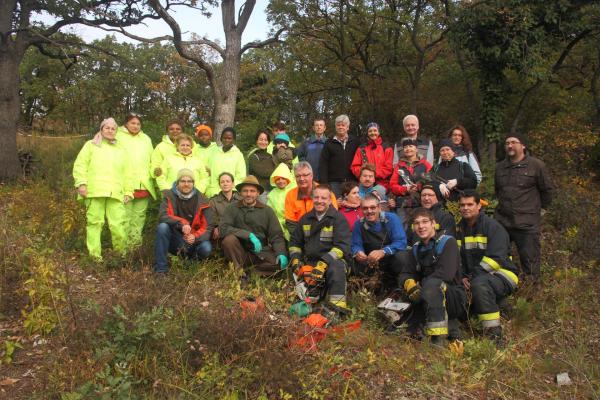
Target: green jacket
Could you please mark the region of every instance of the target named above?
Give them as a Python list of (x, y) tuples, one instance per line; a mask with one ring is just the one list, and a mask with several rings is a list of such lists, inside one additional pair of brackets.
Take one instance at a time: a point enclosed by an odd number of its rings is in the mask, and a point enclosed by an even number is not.
[(248, 250), (252, 249), (252, 245), (249, 239), (250, 233), (254, 233), (261, 242), (264, 250), (257, 256), (262, 257), (261, 253), (271, 249), (278, 255), (283, 254), (287, 254), (285, 241), (281, 227), (273, 210), (257, 200), (255, 207), (248, 207), (244, 205), (243, 201), (238, 201), (229, 205), (226, 209), (225, 213), (221, 218), (219, 225), (220, 236), (223, 238), (228, 235), (232, 234), (237, 237)]
[(209, 203), (210, 207), (215, 211), (217, 225), (220, 219), (224, 214), (226, 209), (231, 203), (236, 202), (241, 200), (241, 197), (238, 192), (234, 191), (232, 197), (230, 201), (228, 201), (221, 191), (214, 196), (210, 198)]
[(150, 173), (154, 178), (154, 170), (161, 167), (162, 163), (167, 156), (173, 155), (177, 152), (176, 145), (173, 143), (168, 135), (164, 135), (161, 142), (156, 146), (151, 155), (151, 160)]
[(208, 168), (210, 172), (210, 179), (206, 194), (209, 198), (220, 192), (218, 177), (222, 172), (230, 172), (234, 177), (234, 185), (242, 182), (246, 175), (246, 165), (242, 152), (234, 145), (229, 151), (224, 152), (220, 146), (216, 147), (211, 153), (209, 159)]
[(161, 191), (171, 189), (173, 184), (177, 179), (177, 175), (180, 170), (184, 168), (191, 169), (194, 173), (194, 185), (198, 191), (204, 193), (206, 190), (209, 178), (205, 165), (202, 163), (201, 159), (192, 153), (191, 155), (185, 156), (178, 152), (174, 154), (166, 157), (161, 165), (162, 173), (156, 180), (158, 186)]
[(153, 150), (151, 139), (141, 131), (135, 135), (129, 134), (126, 128), (122, 126), (117, 128), (116, 138), (117, 142), (126, 150), (129, 159), (130, 171), (129, 179), (130, 179), (130, 186), (135, 190), (146, 190), (150, 192), (151, 196), (155, 199), (157, 198), (155, 189), (150, 172), (151, 158)]
[[(271, 173), (270, 181), (272, 188), (268, 195), (267, 205), (274, 210), (284, 233), (286, 240), (289, 240), (289, 233), (286, 227), (285, 220), (285, 199), (288, 191), (297, 186), (296, 184), (292, 179), (292, 173), (286, 164), (282, 163)], [(275, 181), (275, 179), (281, 177), (288, 181), (288, 185), (284, 188), (280, 189), (276, 186)]]
[(210, 165), (209, 164), (210, 158), (213, 153), (218, 147), (216, 143), (212, 141), (208, 147), (204, 147), (197, 143), (194, 143), (193, 150), (193, 154), (199, 157), (206, 166)]
[(86, 142), (76, 158), (73, 168), (73, 173), (75, 188), (83, 184), (87, 185), (88, 195), (89, 198), (100, 197), (109, 197), (123, 202), (125, 195), (133, 196), (133, 190), (130, 184), (131, 180), (128, 177), (130, 164), (128, 160), (127, 153), (119, 143), (111, 144), (104, 139), (98, 147), (91, 140)]

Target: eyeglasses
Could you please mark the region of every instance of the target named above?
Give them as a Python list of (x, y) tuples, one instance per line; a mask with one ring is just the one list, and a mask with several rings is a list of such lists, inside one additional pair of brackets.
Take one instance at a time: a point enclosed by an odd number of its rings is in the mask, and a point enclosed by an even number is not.
[(179, 183), (188, 184), (192, 184), (195, 182), (192, 180), (179, 180)]
[(510, 141), (506, 141), (505, 144), (506, 146), (510, 145), (521, 144), (521, 142), (517, 140), (508, 140)]
[(298, 178), (306, 178), (312, 175), (312, 173), (306, 173), (304, 174), (295, 174), (295, 177)]
[(361, 206), (362, 210), (374, 210), (378, 208), (380, 206), (374, 205), (376, 206)]

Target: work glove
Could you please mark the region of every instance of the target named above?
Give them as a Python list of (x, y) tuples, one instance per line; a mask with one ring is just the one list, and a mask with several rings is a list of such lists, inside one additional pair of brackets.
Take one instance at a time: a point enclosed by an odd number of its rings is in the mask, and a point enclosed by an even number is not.
[(414, 303), (418, 303), (420, 301), (421, 297), (421, 288), (420, 284), (413, 279), (409, 279), (405, 281), (404, 285), (404, 289), (410, 301)]
[(439, 189), (442, 196), (446, 198), (449, 197), (450, 193), (450, 191), (447, 186), (447, 185), (443, 183), (439, 185)]
[(293, 257), (291, 261), (291, 263), (292, 271), (297, 271), (301, 266), (302, 268), (302, 263), (298, 257)]
[(446, 184), (447, 188), (451, 190), (452, 189), (457, 186), (457, 179), (450, 179)]
[(328, 264), (323, 261), (318, 261), (316, 265), (314, 267), (312, 271), (311, 276), (315, 281), (320, 282), (324, 281), (325, 270), (326, 272), (328, 265)]
[(285, 270), (287, 267), (289, 262), (287, 257), (284, 255), (282, 254), (277, 256), (277, 262), (279, 265), (281, 270)]
[(260, 241), (254, 233), (250, 233), (249, 235), (249, 239), (253, 246), (254, 247), (253, 252), (256, 254), (260, 253), (262, 249), (262, 245)]

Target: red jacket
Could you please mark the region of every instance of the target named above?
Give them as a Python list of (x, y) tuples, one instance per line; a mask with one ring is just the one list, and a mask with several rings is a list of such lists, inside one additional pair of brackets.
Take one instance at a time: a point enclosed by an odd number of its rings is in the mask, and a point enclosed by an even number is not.
[(403, 169), (413, 182), (421, 175), (430, 171), (432, 167), (430, 163), (425, 159), (421, 159), (411, 165), (406, 160), (400, 160), (394, 167), (392, 175), (389, 183), (390, 189), (395, 196), (403, 196), (407, 195), (408, 191), (402, 178), (400, 177), (399, 170)]
[(376, 183), (381, 185), (388, 189), (390, 176), (392, 173), (393, 151), (392, 147), (382, 143), (381, 137), (378, 137), (375, 141), (369, 140), (366, 145), (362, 145), (357, 149), (351, 165), (351, 170), (358, 180), (360, 174), (360, 170), (366, 159), (367, 162), (375, 165), (376, 169)]
[[(184, 225), (190, 225), (192, 229), (192, 234), (196, 237), (196, 241), (201, 241), (210, 240), (212, 232), (216, 224), (214, 210), (210, 208), (207, 199), (199, 191), (187, 200), (180, 199), (171, 189), (165, 195), (162, 201), (159, 212), (159, 223), (166, 223), (173, 229), (180, 231)], [(192, 218), (186, 218), (182, 216), (181, 204), (188, 201), (195, 211)]]

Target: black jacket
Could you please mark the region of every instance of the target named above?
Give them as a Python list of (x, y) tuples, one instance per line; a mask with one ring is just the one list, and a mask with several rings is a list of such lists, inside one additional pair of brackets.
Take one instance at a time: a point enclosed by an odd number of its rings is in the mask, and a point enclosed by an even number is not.
[(495, 218), (508, 229), (515, 228), (520, 229), (537, 228), (540, 223), (540, 214), (541, 208), (546, 208), (550, 205), (555, 188), (544, 163), (539, 159), (526, 155), (524, 159), (518, 163), (512, 164), (507, 158), (496, 165), (495, 180), (495, 191), (499, 201)]
[[(456, 225), (455, 221), (454, 216), (445, 210), (442, 203), (439, 202), (432, 206), (430, 210), (433, 212), (436, 223), (436, 231), (456, 238)], [(407, 230), (408, 245), (410, 246), (417, 242), (419, 239), (412, 228), (412, 218), (409, 224)]]
[[(457, 179), (456, 189), (460, 190), (471, 189), (475, 189), (477, 186), (477, 179), (474, 172), (468, 163), (461, 162), (454, 157), (451, 161), (443, 161), (432, 168), (432, 172), (436, 174), (447, 181), (453, 179)], [(457, 190), (451, 190), (450, 201), (457, 201), (459, 196), (459, 195)], [(435, 188), (438, 193), (438, 197), (442, 198), (438, 185), (435, 185)]]
[(344, 215), (339, 212), (331, 205), (325, 214), (319, 222), (314, 209), (302, 216), (299, 221), (295, 229), (291, 234), (289, 246), (290, 257), (302, 259), (306, 263), (315, 263), (321, 260), (329, 264), (335, 260), (347, 259), (350, 253), (351, 233), (347, 220)]
[(335, 137), (328, 139), (321, 153), (319, 165), (319, 169), (320, 183), (343, 182), (355, 180), (350, 168), (355, 154), (360, 144), (357, 138), (349, 135), (344, 149), (342, 145)]
[(510, 258), (510, 245), (509, 236), (505, 229), (495, 220), (487, 216), (481, 212), (474, 226), (470, 227), (463, 219), (457, 228), (457, 241), (461, 249), (462, 269), (463, 275), (471, 279), (476, 277), (481, 274), (492, 273), (503, 277), (515, 289), (518, 283), (517, 269)]

